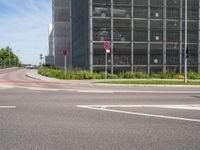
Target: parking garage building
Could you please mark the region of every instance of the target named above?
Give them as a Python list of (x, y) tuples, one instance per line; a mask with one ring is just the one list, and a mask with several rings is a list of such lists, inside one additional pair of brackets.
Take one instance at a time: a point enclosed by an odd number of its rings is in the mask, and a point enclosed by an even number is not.
[[(185, 15), (185, 0), (92, 0), (86, 1), (72, 0), (73, 28), (73, 66), (88, 69), (99, 72), (104, 70), (105, 64), (105, 52), (103, 46), (104, 41), (107, 40), (111, 42), (111, 52), (108, 58), (108, 67), (110, 72), (113, 73), (131, 71), (142, 71), (150, 73), (156, 72), (169, 71), (183, 72), (184, 64), (184, 51)], [(188, 65), (189, 70), (192, 70), (200, 72), (200, 4), (199, 0), (188, 0), (188, 48), (189, 52)]]

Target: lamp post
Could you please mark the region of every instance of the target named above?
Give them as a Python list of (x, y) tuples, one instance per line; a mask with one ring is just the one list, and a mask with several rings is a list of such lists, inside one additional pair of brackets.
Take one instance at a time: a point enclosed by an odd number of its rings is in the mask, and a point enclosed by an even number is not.
[(187, 69), (187, 64), (188, 66), (187, 62), (188, 64), (187, 60), (188, 60), (187, 48), (188, 42), (187, 44), (188, 39), (187, 35), (188, 37), (188, 30), (187, 32), (188, 28), (188, 24), (187, 23), (188, 19), (187, 6), (188, 8), (187, 3), (189, 1), (185, 0), (185, 48), (184, 51), (185, 49), (184, 54), (184, 59), (185, 61), (184, 65), (185, 63), (184, 68), (185, 66), (184, 71), (184, 82), (187, 83), (188, 82), (187, 75), (188, 70)]
[(40, 62), (41, 60), (40, 66), (42, 66), (42, 64), (43, 54), (40, 54)]

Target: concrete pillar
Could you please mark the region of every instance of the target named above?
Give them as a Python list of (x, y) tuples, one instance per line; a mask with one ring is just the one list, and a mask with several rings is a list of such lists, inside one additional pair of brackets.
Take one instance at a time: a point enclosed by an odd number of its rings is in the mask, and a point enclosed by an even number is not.
[(134, 1), (132, 0), (131, 3), (131, 72), (133, 72), (134, 66)]
[(91, 74), (93, 71), (93, 0), (89, 0), (89, 67)]
[(113, 16), (114, 18), (113, 9), (113, 0), (111, 0), (111, 74), (115, 73), (114, 72), (114, 42), (113, 44), (114, 40), (114, 36), (113, 34), (114, 28), (114, 23)]
[(183, 0), (180, 0), (180, 39), (179, 43), (180, 41), (179, 45), (180, 49), (179, 50), (179, 71), (180, 75), (182, 73), (183, 63), (182, 65), (183, 58), (182, 60), (183, 56), (182, 58), (183, 50), (182, 52), (183, 48)]
[(166, 67), (167, 63), (166, 60), (167, 46), (167, 35), (166, 37), (167, 33), (167, 0), (164, 0), (163, 3), (163, 72), (166, 72)]
[(150, 36), (151, 32), (150, 30), (151, 28), (151, 23), (150, 25), (151, 21), (150, 18), (151, 20), (151, 13), (150, 15), (151, 9), (150, 11), (151, 7), (150, 9), (150, 2), (151, 4), (150, 0), (148, 0), (148, 59), (147, 70), (149, 75), (150, 73), (150, 53), (151, 47), (150, 49), (151, 43), (150, 44), (151, 40), (151, 34)]

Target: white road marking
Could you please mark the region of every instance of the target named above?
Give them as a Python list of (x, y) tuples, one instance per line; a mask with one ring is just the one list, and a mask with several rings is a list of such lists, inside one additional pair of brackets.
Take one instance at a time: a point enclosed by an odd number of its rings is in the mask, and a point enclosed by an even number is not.
[(0, 109), (7, 109), (12, 108), (16, 108), (16, 106), (0, 106)]
[(90, 93), (109, 94), (120, 93), (118, 94), (123, 93), (128, 93), (132, 94), (137, 93), (156, 94), (198, 94), (200, 93), (200, 89), (199, 91), (194, 90), (192, 91), (185, 90), (187, 91), (160, 91), (158, 90), (154, 91), (138, 90), (118, 90), (114, 89), (112, 90), (108, 90), (104, 89), (106, 90), (90, 89), (78, 89), (80, 88), (72, 89), (66, 89), (68, 88), (62, 89), (45, 88), (39, 87), (34, 87), (24, 86), (8, 85), (4, 84), (0, 84), (0, 89), (3, 88), (3, 89), (16, 88), (21, 88), (30, 90), (47, 91), (66, 91), (73, 92), (86, 93)]
[[(195, 110), (190, 108), (193, 106), (197, 107), (199, 108), (200, 106), (199, 104), (195, 105), (191, 104), (193, 105), (166, 105), (166, 107), (162, 107), (165, 105), (77, 105), (77, 107), (89, 109), (96, 110), (104, 111), (108, 112), (112, 112), (126, 114), (141, 116), (151, 117), (158, 118), (166, 119), (177, 120), (186, 121), (195, 122), (199, 122), (200, 124), (200, 119), (195, 119), (187, 118), (177, 117), (161, 115), (157, 115), (144, 113), (133, 112), (117, 110), (109, 109), (112, 108), (123, 108), (146, 107), (162, 108), (179, 109), (184, 109), (189, 108), (189, 110)], [(196, 110), (200, 110), (200, 109), (195, 109)], [(178, 107), (175, 107), (176, 106)]]
[(153, 108), (161, 108), (174, 109), (178, 109), (193, 110), (200, 110), (200, 104), (189, 104), (187, 105), (89, 105), (89, 107), (106, 108), (142, 108), (146, 107)]
[(77, 90), (77, 92), (82, 93), (95, 93), (99, 94), (97, 93), (106, 94), (110, 94), (115, 93), (113, 91), (109, 91), (97, 90)]
[(123, 91), (113, 91), (116, 93), (142, 93), (157, 94), (194, 94), (198, 93), (199, 95), (200, 91), (157, 91), (159, 90), (153, 91), (144, 91), (130, 90), (125, 91), (121, 90)]
[(0, 84), (0, 88), (3, 89), (15, 88), (13, 87), (15, 86), (9, 85)]
[(56, 89), (44, 88), (30, 87), (29, 88), (27, 87), (29, 90), (42, 91), (59, 91), (59, 89)]

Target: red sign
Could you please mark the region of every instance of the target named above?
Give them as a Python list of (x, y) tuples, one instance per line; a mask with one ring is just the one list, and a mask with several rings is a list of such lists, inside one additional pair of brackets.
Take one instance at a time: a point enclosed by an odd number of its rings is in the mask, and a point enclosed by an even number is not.
[(111, 46), (111, 45), (110, 41), (105, 41), (104, 44), (104, 49), (106, 50), (110, 50)]
[(67, 56), (69, 51), (67, 48), (63, 50), (64, 57), (65, 56)]

